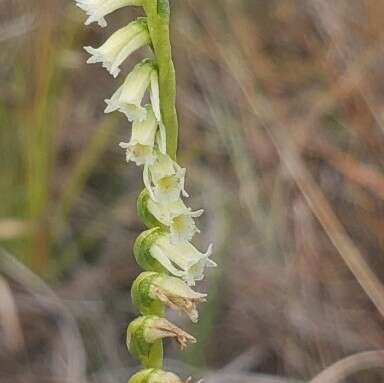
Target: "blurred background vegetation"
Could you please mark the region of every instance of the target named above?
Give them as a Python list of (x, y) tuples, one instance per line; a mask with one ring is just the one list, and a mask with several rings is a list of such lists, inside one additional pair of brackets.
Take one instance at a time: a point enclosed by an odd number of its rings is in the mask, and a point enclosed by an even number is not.
[[(273, 383), (306, 382), (340, 359), (354, 354), (357, 359), (333, 369), (323, 382), (383, 382), (384, 354), (360, 354), (384, 348), (383, 314), (384, 242), (384, 27), (384, 3), (379, 0), (173, 0), (172, 5), (174, 55), (178, 82), (178, 108), (181, 125), (179, 162), (188, 169), (187, 187), (191, 192), (191, 206), (205, 208), (198, 245), (205, 248), (211, 240), (215, 245), (215, 259), (220, 265), (200, 287), (210, 295), (198, 325), (192, 327), (185, 318), (169, 313), (171, 319), (200, 339), (198, 344), (182, 354), (172, 345), (167, 345), (167, 366), (185, 375), (207, 376), (206, 382)], [(0, 0), (0, 10), (0, 382), (101, 382), (123, 382), (137, 368), (124, 347), (125, 328), (136, 315), (129, 296), (130, 285), (139, 271), (132, 256), (132, 243), (142, 227), (135, 210), (135, 201), (142, 185), (140, 170), (125, 164), (117, 142), (129, 136), (129, 126), (122, 115), (104, 116), (104, 99), (111, 95), (122, 79), (113, 80), (99, 65), (87, 65), (83, 45), (97, 46), (114, 30), (140, 13), (140, 9), (117, 11), (106, 29), (83, 26), (84, 16), (69, 0)], [(137, 60), (128, 60), (124, 72)]]

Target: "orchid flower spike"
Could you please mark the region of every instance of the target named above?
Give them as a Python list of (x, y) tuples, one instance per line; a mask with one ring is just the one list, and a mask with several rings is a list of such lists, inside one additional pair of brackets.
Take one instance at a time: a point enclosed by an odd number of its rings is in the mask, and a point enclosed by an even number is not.
[[(127, 346), (132, 355), (142, 364), (144, 369), (131, 377), (127, 383), (191, 383), (191, 378), (183, 381), (175, 374), (162, 370), (163, 360), (163, 338), (173, 338), (184, 348), (187, 344), (196, 342), (195, 338), (162, 317), (166, 307), (185, 313), (194, 322), (198, 321), (197, 305), (206, 301), (207, 294), (196, 292), (190, 286), (203, 279), (206, 267), (213, 267), (217, 264), (211, 260), (212, 244), (203, 254), (190, 243), (196, 233), (200, 232), (195, 223), (195, 219), (203, 214), (203, 210), (194, 211), (183, 202), (183, 197), (188, 197), (185, 187), (185, 170), (176, 163), (178, 122), (175, 103), (175, 78), (169, 35), (170, 9), (168, 0), (73, 0), (88, 16), (85, 24), (96, 22), (104, 28), (107, 24), (105, 16), (125, 6), (142, 6), (145, 15), (113, 33), (103, 44), (96, 48), (89, 46), (83, 47), (90, 55), (87, 63), (101, 63), (113, 77), (119, 76), (121, 64), (135, 51), (147, 45), (152, 49), (153, 59), (146, 59), (135, 65), (120, 86), (106, 102), (105, 114), (120, 110), (132, 124), (131, 136), (128, 142), (120, 142), (120, 147), (125, 150), (126, 160), (144, 166), (143, 175), (145, 190), (140, 194), (137, 206), (138, 212), (148, 229), (136, 239), (133, 250), (136, 261), (145, 271), (139, 275), (132, 285), (132, 300), (142, 315), (129, 324), (127, 331)], [(150, 105), (144, 105), (144, 99), (150, 100)]]
[(195, 324), (198, 320), (197, 304), (206, 301), (207, 294), (204, 294), (193, 291), (187, 284), (178, 278), (155, 272), (142, 272), (133, 283), (131, 293), (133, 302), (138, 308), (141, 313), (145, 315), (152, 314), (162, 315), (164, 306), (165, 305), (175, 310), (185, 312)]
[(146, 105), (146, 118), (142, 121), (134, 121), (132, 125), (132, 133), (130, 141), (128, 143), (122, 142), (118, 145), (122, 148), (126, 150), (126, 158), (127, 162), (131, 161), (135, 162), (137, 166), (144, 165), (150, 165), (154, 163), (156, 159), (154, 152), (155, 139), (158, 126), (158, 123), (154, 114), (151, 105)]
[(149, 34), (146, 19), (144, 18), (140, 18), (112, 34), (110, 38), (108, 38), (106, 42), (98, 48), (84, 47), (85, 50), (92, 55), (88, 60), (87, 63), (96, 63), (101, 62), (111, 75), (117, 77), (120, 71), (119, 67), (127, 57), (135, 51), (144, 46), (150, 44), (151, 40)]
[(147, 89), (151, 84), (152, 73), (158, 69), (152, 60), (146, 59), (135, 66), (133, 70), (129, 73), (124, 82), (112, 96), (110, 99), (105, 100), (107, 104), (105, 111), (105, 113), (110, 113), (116, 110), (118, 110), (124, 113), (130, 121), (136, 121), (134, 120), (143, 121), (146, 117), (146, 109), (140, 105)]
[(86, 26), (94, 22), (98, 22), (101, 27), (105, 27), (107, 25), (106, 21), (104, 17), (109, 14), (120, 8), (127, 6), (141, 6), (144, 0), (76, 0), (76, 5), (84, 11), (85, 11), (88, 16), (88, 18), (85, 23)]
[(185, 169), (181, 167), (166, 154), (158, 153), (156, 161), (153, 165), (145, 167), (143, 176), (145, 185), (152, 199), (161, 203), (168, 203), (177, 201), (180, 197), (181, 193), (184, 197), (189, 197), (185, 190)]
[(128, 383), (191, 383), (190, 379), (183, 381), (176, 375), (170, 372), (165, 371), (160, 369), (155, 369), (151, 368), (153, 369), (148, 369), (140, 371), (131, 377)]
[(175, 244), (192, 240), (194, 234), (200, 232), (195, 223), (194, 218), (200, 217), (203, 214), (204, 210), (191, 211), (193, 210), (187, 207), (181, 199), (176, 200), (175, 202), (161, 203), (153, 200), (150, 196), (148, 190), (144, 189), (140, 195), (137, 203), (138, 209), (138, 213), (148, 228), (150, 228), (158, 226), (167, 229), (171, 234), (170, 238), (172, 243)]
[(162, 339), (167, 338), (174, 338), (183, 350), (189, 343), (196, 343), (195, 338), (174, 325), (166, 319), (153, 315), (139, 317), (129, 324), (127, 331), (127, 345), (128, 349), (133, 356), (142, 363), (144, 367), (154, 367), (154, 356), (158, 354), (162, 348)]
[(189, 285), (195, 285), (195, 281), (201, 281), (204, 277), (204, 272), (206, 267), (213, 267), (217, 265), (209, 258), (212, 253), (212, 244), (205, 253), (201, 253), (189, 242), (180, 243), (176, 245), (172, 244), (170, 238), (170, 234), (163, 231), (158, 227), (143, 232), (136, 240), (134, 246), (134, 255), (138, 263), (144, 270), (149, 271), (167, 272), (172, 275), (183, 279)]

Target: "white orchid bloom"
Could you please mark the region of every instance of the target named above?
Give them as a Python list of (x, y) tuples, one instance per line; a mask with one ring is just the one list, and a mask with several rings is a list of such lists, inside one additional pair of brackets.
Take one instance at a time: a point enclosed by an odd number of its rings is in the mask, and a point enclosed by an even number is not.
[(145, 60), (135, 66), (133, 70), (129, 73), (124, 82), (112, 96), (110, 99), (106, 100), (107, 106), (104, 113), (109, 113), (118, 110), (124, 113), (130, 121), (136, 121), (134, 120), (143, 121), (146, 117), (146, 109), (140, 105), (145, 93), (150, 84), (153, 71), (157, 71), (155, 64), (150, 60)]
[(111, 36), (100, 48), (84, 47), (85, 50), (92, 55), (88, 60), (87, 63), (96, 63), (101, 62), (111, 75), (115, 76), (116, 78), (120, 71), (119, 67), (128, 56), (138, 49), (150, 43), (150, 38), (145, 17), (132, 22), (125, 27), (120, 29), (111, 35)]
[(201, 209), (193, 212), (192, 209), (187, 207), (181, 199), (176, 200), (178, 201), (163, 204), (155, 201), (149, 198), (147, 202), (147, 208), (150, 214), (151, 214), (162, 224), (168, 227), (170, 231), (170, 239), (173, 244), (175, 244), (192, 240), (194, 234), (200, 232), (195, 223), (194, 218), (200, 217), (203, 213), (205, 211)]
[(208, 258), (212, 253), (212, 246), (211, 244), (205, 254), (200, 252), (190, 243), (186, 242), (175, 244), (171, 242), (170, 234), (162, 232), (160, 228), (155, 228), (146, 231), (139, 236), (135, 243), (134, 250), (135, 257), (140, 266), (149, 271), (160, 271), (165, 270), (174, 276), (182, 278), (189, 285), (194, 285), (196, 281), (204, 279), (204, 271), (206, 267), (213, 267), (217, 264)]
[(155, 259), (169, 272), (173, 275), (180, 277), (187, 282), (188, 285), (195, 285), (195, 281), (201, 281), (204, 277), (204, 271), (206, 266), (216, 266), (216, 263), (209, 259), (209, 257), (212, 253), (212, 245), (210, 245), (205, 253), (200, 252), (189, 242), (180, 243), (176, 245), (172, 244), (170, 239), (170, 235), (164, 235), (159, 238), (152, 246), (150, 250), (151, 255)]
[(162, 203), (168, 203), (177, 201), (180, 197), (181, 193), (184, 197), (189, 197), (185, 190), (185, 169), (181, 167), (166, 154), (158, 153), (156, 161), (153, 165), (145, 167), (143, 176), (144, 178), (144, 183), (153, 200)]
[(128, 143), (122, 142), (118, 145), (122, 148), (126, 150), (126, 158), (127, 162), (131, 161), (135, 162), (137, 166), (144, 165), (150, 165), (154, 163), (156, 159), (154, 152), (155, 139), (158, 126), (158, 123), (154, 114), (151, 105), (146, 105), (146, 119), (143, 121), (134, 121), (132, 125), (132, 133), (130, 141)]
[(88, 18), (85, 23), (86, 26), (94, 22), (98, 22), (101, 27), (105, 27), (107, 25), (106, 21), (104, 17), (118, 9), (122, 8), (126, 6), (141, 6), (143, 2), (142, 0), (76, 0), (76, 5), (84, 11), (85, 11), (88, 16)]

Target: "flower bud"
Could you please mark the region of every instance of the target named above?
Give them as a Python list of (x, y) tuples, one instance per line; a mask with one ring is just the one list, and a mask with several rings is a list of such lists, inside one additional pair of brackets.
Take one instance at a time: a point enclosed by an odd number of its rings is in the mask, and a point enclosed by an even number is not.
[(185, 312), (193, 322), (197, 322), (198, 318), (198, 312), (196, 307), (198, 303), (205, 302), (207, 294), (202, 294), (194, 291), (184, 282), (177, 278), (154, 272), (145, 272), (140, 274), (133, 284), (131, 292), (133, 302), (138, 308), (143, 315), (152, 314), (162, 315), (164, 304), (173, 309)]
[(136, 319), (128, 325), (127, 334), (127, 345), (128, 349), (133, 356), (142, 363), (144, 367), (160, 367), (162, 362), (162, 339), (167, 338), (174, 338), (179, 344), (182, 349), (186, 347), (188, 343), (195, 343), (196, 339), (165, 319), (157, 316), (150, 315), (152, 316), (143, 316)]
[[(128, 382), (129, 383), (183, 383), (183, 381), (176, 375), (170, 372), (168, 372), (158, 369), (148, 369), (139, 372), (132, 376)], [(190, 383), (190, 378), (184, 383)]]
[(165, 233), (161, 228), (154, 228), (144, 232), (136, 239), (134, 247), (134, 255), (138, 263), (144, 270), (148, 271), (167, 272), (186, 281), (190, 285), (194, 285), (196, 281), (203, 279), (205, 267), (212, 267), (217, 264), (208, 258), (212, 252), (212, 246), (210, 245), (206, 253), (199, 252), (192, 244), (188, 242), (173, 244), (169, 233)]
[(109, 14), (120, 8), (131, 5), (136, 6), (142, 5), (143, 0), (76, 0), (76, 5), (80, 8), (85, 11), (88, 16), (89, 16), (85, 23), (87, 25), (97, 21), (101, 27), (105, 27), (107, 24), (104, 17)]
[(145, 18), (139, 18), (126, 26), (113, 33), (102, 46), (98, 48), (84, 47), (85, 50), (92, 55), (88, 60), (87, 63), (96, 63), (101, 62), (111, 75), (115, 76), (116, 78), (120, 71), (119, 67), (128, 56), (138, 49), (149, 44), (151, 42), (148, 30), (147, 23)]

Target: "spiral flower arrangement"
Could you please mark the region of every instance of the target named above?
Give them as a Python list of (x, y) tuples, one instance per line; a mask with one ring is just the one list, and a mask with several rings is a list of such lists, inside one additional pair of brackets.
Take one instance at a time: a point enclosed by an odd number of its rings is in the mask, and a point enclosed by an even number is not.
[[(76, 0), (76, 4), (88, 14), (85, 24), (96, 22), (103, 28), (107, 25), (105, 17), (124, 6), (139, 6), (143, 8), (146, 17), (141, 17), (115, 32), (99, 48), (85, 47), (90, 56), (87, 63), (101, 63), (113, 77), (119, 76), (121, 64), (135, 51), (145, 46), (151, 49), (152, 57), (144, 60), (136, 65), (113, 95), (106, 102), (105, 114), (120, 110), (132, 124), (131, 135), (129, 142), (121, 142), (120, 146), (125, 152), (126, 160), (143, 167), (144, 189), (138, 197), (138, 213), (147, 228), (135, 241), (133, 252), (136, 261), (144, 270), (132, 284), (132, 300), (142, 315), (129, 324), (127, 331), (127, 347), (130, 352), (142, 365), (143, 369), (130, 378), (129, 383), (182, 383), (181, 379), (174, 374), (163, 370), (163, 339), (172, 338), (183, 348), (197, 340), (193, 337), (164, 318), (165, 307), (183, 312), (195, 323), (198, 319), (197, 305), (206, 300), (207, 295), (195, 291), (190, 287), (204, 278), (204, 268), (216, 265), (210, 258), (212, 245), (204, 252), (200, 252), (191, 243), (193, 236), (199, 232), (194, 219), (202, 215), (203, 210), (192, 211), (182, 200), (188, 196), (185, 187), (186, 170), (176, 162), (178, 124), (175, 103), (175, 74), (172, 59), (169, 32), (170, 11), (168, 0)], [(147, 105), (142, 105), (145, 99), (151, 100)]]

